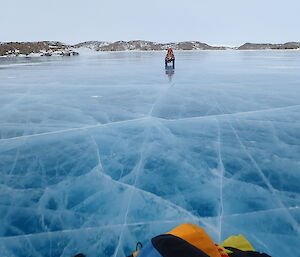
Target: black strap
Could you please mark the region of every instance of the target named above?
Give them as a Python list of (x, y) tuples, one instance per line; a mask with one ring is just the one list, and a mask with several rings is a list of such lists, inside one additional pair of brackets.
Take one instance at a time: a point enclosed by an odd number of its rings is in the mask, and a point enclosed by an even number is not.
[(164, 234), (156, 237), (152, 238), (151, 242), (158, 252), (164, 257), (209, 257), (208, 255), (193, 245), (184, 240), (183, 239), (170, 234)]
[(143, 246), (141, 242), (139, 240), (136, 244), (136, 251), (137, 251), (141, 250)]
[(227, 254), (231, 257), (272, 257), (264, 253), (260, 253), (255, 251), (243, 251), (236, 248), (230, 247), (225, 247), (225, 249), (230, 250), (232, 253)]

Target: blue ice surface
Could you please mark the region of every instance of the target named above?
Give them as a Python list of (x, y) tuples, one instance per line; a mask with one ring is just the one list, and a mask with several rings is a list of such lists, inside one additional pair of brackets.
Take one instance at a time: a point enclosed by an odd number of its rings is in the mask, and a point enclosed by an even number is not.
[(218, 244), (232, 234), (244, 234), (256, 249), (277, 257), (299, 256), (300, 229), (300, 51), (176, 51), (176, 67), (174, 71), (164, 68), (164, 52), (134, 52), (104, 53), (93, 56), (26, 58), (0, 58), (0, 256), (71, 256), (82, 251), (88, 256), (105, 256), (119, 257), (131, 254), (138, 240), (145, 244), (151, 237), (168, 231), (177, 225), (186, 222), (194, 223), (204, 228)]

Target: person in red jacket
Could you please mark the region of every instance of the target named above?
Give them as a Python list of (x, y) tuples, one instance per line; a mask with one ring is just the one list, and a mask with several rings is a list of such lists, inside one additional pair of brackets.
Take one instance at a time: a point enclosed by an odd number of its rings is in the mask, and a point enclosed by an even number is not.
[(169, 48), (167, 53), (166, 58), (167, 59), (172, 58), (170, 59), (175, 59), (172, 48)]
[(169, 48), (167, 54), (165, 58), (165, 65), (167, 68), (167, 64), (170, 62), (172, 62), (173, 66), (174, 69), (175, 67), (175, 58), (172, 48)]

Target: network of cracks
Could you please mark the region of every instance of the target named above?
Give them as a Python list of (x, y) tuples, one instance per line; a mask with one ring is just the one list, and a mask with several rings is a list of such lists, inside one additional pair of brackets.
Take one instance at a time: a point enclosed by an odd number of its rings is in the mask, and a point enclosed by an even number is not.
[(192, 222), (206, 229), (216, 242), (220, 242), (229, 235), (243, 233), (258, 249), (275, 255), (279, 253), (289, 257), (296, 248), (299, 237), (300, 200), (299, 186), (300, 121), (295, 120), (300, 110), (300, 105), (287, 106), (237, 113), (227, 113), (221, 104), (216, 104), (220, 114), (174, 119), (155, 117), (156, 106), (159, 102), (159, 97), (146, 116), (135, 119), (50, 131), (41, 133), (1, 139), (1, 217), (2, 223), (0, 252), (4, 255), (27, 256), (31, 254), (38, 256), (70, 256), (77, 252), (84, 252), (93, 256), (97, 253), (102, 256), (124, 256), (134, 250), (134, 242), (139, 241), (145, 242), (154, 235), (164, 232), (183, 222)]

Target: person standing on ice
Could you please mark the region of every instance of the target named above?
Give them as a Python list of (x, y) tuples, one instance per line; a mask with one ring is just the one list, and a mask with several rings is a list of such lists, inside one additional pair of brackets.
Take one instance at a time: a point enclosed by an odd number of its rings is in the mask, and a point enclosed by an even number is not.
[(174, 70), (175, 66), (175, 56), (174, 56), (172, 48), (169, 48), (167, 54), (165, 58), (165, 67), (167, 67), (169, 62), (172, 62), (173, 68)]

